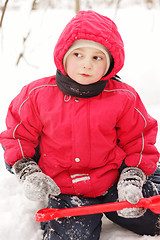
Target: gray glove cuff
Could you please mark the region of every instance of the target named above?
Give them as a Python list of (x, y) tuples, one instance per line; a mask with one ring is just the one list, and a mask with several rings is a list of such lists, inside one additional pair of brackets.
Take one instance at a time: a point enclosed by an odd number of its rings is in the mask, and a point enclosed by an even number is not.
[(21, 182), (25, 182), (23, 181), (25, 180), (27, 176), (31, 175), (33, 173), (38, 172), (42, 172), (38, 165), (37, 164), (33, 159), (29, 158), (24, 158), (20, 160), (15, 163), (12, 168), (14, 174), (18, 177)]
[(43, 173), (35, 161), (29, 158), (25, 158), (16, 162), (13, 167), (13, 171), (17, 177), (20, 182), (22, 183), (25, 196), (29, 199), (35, 201), (45, 201), (49, 194), (51, 194), (55, 196), (59, 195), (61, 193), (60, 189), (54, 181), (53, 179)]
[(122, 185), (124, 186), (127, 182), (127, 186), (129, 184), (131, 184), (137, 187), (141, 188), (145, 182), (146, 181), (146, 177), (143, 171), (140, 169), (136, 167), (128, 167), (124, 169), (123, 170), (120, 176), (118, 184), (118, 188), (121, 184)]

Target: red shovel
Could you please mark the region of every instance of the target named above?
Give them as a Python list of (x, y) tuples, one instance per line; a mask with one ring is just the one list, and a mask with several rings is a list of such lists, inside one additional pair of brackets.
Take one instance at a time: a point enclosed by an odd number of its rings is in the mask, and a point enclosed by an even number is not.
[(141, 207), (149, 209), (153, 212), (157, 214), (160, 214), (160, 195), (156, 195), (156, 196), (145, 198), (140, 199), (138, 203), (134, 204), (132, 204), (127, 201), (125, 201), (110, 203), (101, 204), (86, 206), (71, 208), (60, 209), (54, 208), (50, 208), (42, 209), (37, 212), (35, 217), (37, 222), (43, 222), (53, 220), (53, 219), (67, 217), (84, 215), (100, 213), (106, 212), (110, 212), (124, 209), (125, 208), (141, 208)]

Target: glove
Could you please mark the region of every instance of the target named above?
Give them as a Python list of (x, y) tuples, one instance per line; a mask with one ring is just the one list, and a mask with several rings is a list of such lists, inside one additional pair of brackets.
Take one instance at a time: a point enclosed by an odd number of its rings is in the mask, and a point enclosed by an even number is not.
[[(123, 170), (120, 176), (117, 187), (118, 191), (118, 197), (119, 201), (127, 201), (133, 204), (139, 203), (138, 202), (142, 197), (143, 199), (142, 188), (144, 183), (146, 179), (146, 177), (142, 170), (138, 168), (134, 167), (128, 167)], [(146, 209), (142, 208), (125, 208), (125, 209), (118, 211), (117, 212), (119, 216), (126, 218), (137, 218), (141, 216), (145, 213)]]
[(14, 173), (17, 177), (20, 182), (22, 183), (25, 196), (29, 199), (35, 201), (44, 201), (49, 194), (56, 196), (60, 194), (60, 190), (56, 183), (48, 176), (43, 173), (35, 161), (29, 158), (23, 158), (17, 162), (13, 165), (12, 169)]

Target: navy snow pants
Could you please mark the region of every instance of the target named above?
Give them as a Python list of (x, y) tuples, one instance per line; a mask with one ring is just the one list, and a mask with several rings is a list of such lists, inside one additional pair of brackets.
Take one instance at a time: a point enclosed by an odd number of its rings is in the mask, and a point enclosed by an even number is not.
[[(72, 217), (62, 218), (43, 223), (42, 224), (42, 228), (44, 232), (43, 240), (97, 240), (100, 238), (102, 219), (103, 214), (94, 214), (92, 215), (78, 216)], [(160, 235), (160, 215), (156, 214), (152, 212), (148, 209), (142, 217), (129, 219), (127, 218), (119, 217), (116, 212), (104, 213), (106, 217), (115, 223), (129, 230), (141, 235)], [(93, 198), (81, 198), (76, 196), (61, 194), (57, 197), (49, 196), (49, 201), (48, 208), (65, 208), (83, 206), (99, 204), (113, 202), (117, 201), (118, 197), (117, 192), (117, 183), (111, 187), (106, 195), (101, 197)], [(158, 167), (154, 174), (149, 177), (143, 187), (143, 196), (148, 197), (160, 194), (160, 170)]]

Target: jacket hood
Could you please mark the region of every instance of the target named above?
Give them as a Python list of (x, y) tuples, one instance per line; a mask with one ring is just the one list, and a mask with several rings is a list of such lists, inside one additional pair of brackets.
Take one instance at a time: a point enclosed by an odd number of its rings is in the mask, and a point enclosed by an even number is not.
[(57, 69), (65, 75), (66, 75), (63, 65), (63, 58), (65, 54), (74, 41), (81, 39), (91, 40), (99, 43), (105, 46), (110, 52), (114, 60), (114, 65), (111, 71), (107, 76), (101, 79), (108, 79), (114, 76), (120, 71), (124, 64), (124, 45), (121, 37), (118, 31), (117, 27), (113, 21), (107, 17), (99, 14), (93, 11), (88, 11), (80, 11), (66, 26), (60, 36), (55, 47), (54, 52), (54, 59)]

